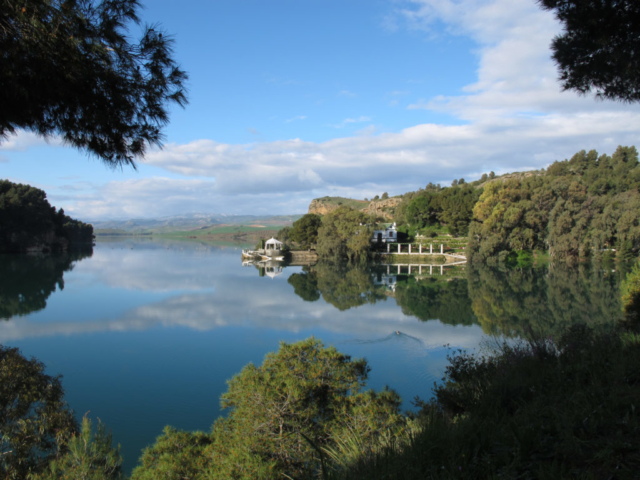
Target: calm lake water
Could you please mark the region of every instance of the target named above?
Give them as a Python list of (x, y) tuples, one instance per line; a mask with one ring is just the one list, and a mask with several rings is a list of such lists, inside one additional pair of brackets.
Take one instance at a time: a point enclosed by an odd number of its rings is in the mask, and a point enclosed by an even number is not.
[(423, 268), (422, 275), (395, 266), (347, 268), (339, 265), (243, 267), (239, 247), (219, 247), (192, 242), (127, 238), (98, 242), (91, 255), (33, 257), (0, 255), (0, 344), (19, 347), (24, 355), (35, 357), (46, 365), (49, 375), (62, 374), (66, 398), (80, 419), (84, 413), (101, 420), (112, 430), (115, 442), (121, 444), (127, 472), (136, 464), (142, 448), (152, 443), (166, 425), (188, 430), (208, 430), (220, 413), (219, 397), (226, 389), (226, 381), (250, 362), (260, 364), (266, 353), (277, 350), (280, 341), (292, 342), (314, 336), (354, 357), (366, 357), (371, 367), (369, 386), (378, 390), (388, 385), (398, 391), (410, 409), (413, 397), (430, 398), (434, 382), (440, 381), (449, 355), (456, 349), (476, 349), (494, 338), (514, 337), (530, 331), (553, 336), (573, 322), (606, 323), (619, 316), (619, 274), (609, 266), (504, 271), (483, 267), (433, 269)]

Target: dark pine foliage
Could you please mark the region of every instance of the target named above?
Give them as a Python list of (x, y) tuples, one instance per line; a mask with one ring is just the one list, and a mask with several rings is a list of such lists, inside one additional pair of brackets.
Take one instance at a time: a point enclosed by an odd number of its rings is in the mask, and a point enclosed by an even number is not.
[(41, 135), (61, 135), (65, 142), (97, 156), (109, 166), (135, 165), (134, 160), (144, 155), (147, 144), (160, 144), (162, 138), (161, 129), (168, 121), (167, 104), (175, 102), (180, 105), (186, 104), (185, 87), (186, 75), (172, 58), (172, 39), (158, 30), (157, 26), (146, 26), (138, 43), (128, 43), (127, 24), (139, 22), (137, 13), (140, 8), (139, 0), (0, 0), (0, 137), (5, 136), (19, 129), (31, 130)]
[(555, 38), (552, 43), (553, 57), (557, 64), (560, 72), (560, 80), (565, 90), (574, 90), (584, 94), (592, 92), (599, 98), (613, 99), (636, 103), (640, 99), (640, 3), (636, 0), (538, 0), (542, 7), (553, 11), (564, 26), (564, 32)]
[(64, 449), (64, 445), (77, 430), (77, 425), (73, 413), (63, 399), (64, 393), (59, 377), (52, 377), (44, 373), (45, 367), (42, 363), (34, 359), (27, 360), (16, 348), (9, 348), (0, 346), (0, 478), (9, 480), (30, 478), (30, 475), (42, 471), (51, 460), (59, 456)]
[(93, 229), (92, 225), (75, 220), (66, 215), (62, 209), (57, 210), (48, 203), (45, 191), (27, 185), (17, 184), (4, 180), (0, 180), (0, 253), (19, 252), (35, 249), (42, 251), (64, 251), (73, 247), (91, 248), (93, 240)]

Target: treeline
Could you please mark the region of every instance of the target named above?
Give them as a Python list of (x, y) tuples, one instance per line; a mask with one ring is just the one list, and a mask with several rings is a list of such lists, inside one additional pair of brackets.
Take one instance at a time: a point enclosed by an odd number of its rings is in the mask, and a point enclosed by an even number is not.
[[(640, 169), (636, 147), (620, 147), (610, 156), (606, 154), (599, 155), (595, 150), (578, 152), (570, 160), (556, 161), (545, 170), (512, 174), (498, 177), (492, 172), (469, 184), (463, 179), (454, 180), (449, 188), (429, 183), (424, 189), (404, 194), (394, 213), (401, 241), (413, 241), (418, 234), (436, 236), (445, 231), (454, 237), (469, 237), (467, 254), (471, 260), (491, 263), (513, 260), (516, 253), (526, 251), (542, 251), (555, 258), (571, 260), (600, 257), (606, 251), (616, 251), (618, 259), (628, 260), (637, 257), (640, 247)], [(370, 236), (380, 219), (343, 205), (324, 216), (309, 214), (279, 232), (278, 239), (305, 247), (313, 246), (322, 257), (353, 259), (366, 258), (371, 252)]]
[(630, 259), (637, 255), (640, 245), (640, 168), (638, 164), (638, 153), (635, 147), (619, 147), (613, 155), (598, 155), (596, 151), (581, 151), (568, 160), (553, 163), (543, 175), (486, 184), (474, 210), (469, 235), (469, 249), (474, 259), (489, 260), (516, 250), (547, 250), (552, 257), (575, 258), (597, 257), (607, 250), (616, 249), (620, 258)]
[(511, 175), (499, 178), (487, 173), (479, 180), (468, 184), (462, 179), (454, 181), (451, 187), (429, 184), (425, 189), (405, 194), (396, 211), (395, 219), (399, 226), (415, 234), (433, 228), (446, 229), (453, 236), (469, 236), (469, 256), (474, 260), (491, 262), (508, 259), (513, 252), (538, 250), (547, 252), (553, 257), (565, 259), (577, 259), (600, 256), (604, 251), (616, 250), (618, 257), (626, 260), (636, 257), (640, 249), (640, 169), (636, 147), (621, 147), (611, 155), (599, 155), (595, 150), (578, 152), (570, 160), (556, 161), (545, 170)]
[(66, 215), (62, 209), (57, 210), (49, 204), (44, 191), (28, 185), (16, 184), (6, 180), (0, 180), (0, 253), (23, 253), (28, 251), (51, 252), (59, 252), (78, 247), (91, 247), (93, 243), (93, 226), (73, 219)]

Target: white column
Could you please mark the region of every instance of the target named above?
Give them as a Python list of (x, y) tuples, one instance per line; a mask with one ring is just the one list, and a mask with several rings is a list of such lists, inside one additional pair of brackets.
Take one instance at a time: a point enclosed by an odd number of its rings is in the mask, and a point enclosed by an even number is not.
[(440, 252), (441, 254), (445, 253), (443, 251), (443, 244), (441, 244), (440, 247)]
[(433, 273), (433, 267), (431, 264), (429, 267), (429, 274), (432, 275)]
[(391, 266), (387, 265), (387, 275), (390, 275), (390, 267)]
[(401, 273), (401, 267), (402, 266), (398, 265), (397, 270), (397, 275), (400, 275)]
[(408, 270), (408, 274), (411, 275), (411, 266), (409, 263)]
[(412, 250), (412, 246), (413, 245), (409, 244), (409, 254), (411, 254)]
[(398, 254), (400, 254), (401, 250), (401, 246), (398, 242)]
[(422, 254), (422, 244), (420, 244), (419, 247), (419, 254)]
[(387, 243), (387, 253), (390, 253), (390, 243)]
[(433, 244), (430, 244), (430, 254), (434, 253), (433, 252)]
[(422, 265), (419, 265), (419, 275), (422, 275)]
[(440, 268), (440, 275), (443, 275), (443, 265), (441, 265)]

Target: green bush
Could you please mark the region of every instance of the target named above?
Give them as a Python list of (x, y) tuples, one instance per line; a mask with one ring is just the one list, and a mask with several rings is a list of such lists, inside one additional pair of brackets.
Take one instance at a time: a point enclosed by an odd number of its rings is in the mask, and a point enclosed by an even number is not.
[(640, 417), (637, 406), (640, 395), (640, 342), (636, 336), (621, 337), (616, 331), (595, 331), (577, 324), (555, 341), (548, 337), (503, 346), (495, 355), (483, 357), (462, 352), (451, 359), (443, 384), (436, 388), (436, 400), (428, 403), (420, 402), (421, 409), (417, 417), (420, 426), (371, 453), (365, 452), (352, 457), (349, 468), (335, 468), (335, 478), (381, 479), (450, 478), (472, 479), (489, 478), (527, 479), (552, 478), (636, 478), (640, 467)]
[(633, 267), (624, 280), (621, 285), (623, 311), (628, 325), (633, 328), (637, 328), (640, 324), (640, 260)]

